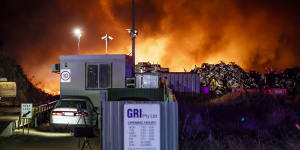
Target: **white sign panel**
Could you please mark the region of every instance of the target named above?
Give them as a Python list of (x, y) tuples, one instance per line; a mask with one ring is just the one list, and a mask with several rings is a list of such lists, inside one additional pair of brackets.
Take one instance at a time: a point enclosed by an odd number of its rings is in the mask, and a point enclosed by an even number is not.
[(21, 118), (32, 118), (32, 103), (22, 103), (21, 106)]
[(160, 143), (161, 139), (160, 130), (160, 105), (158, 104), (125, 104), (124, 107), (124, 150), (160, 150)]
[(60, 74), (61, 83), (62, 82), (71, 82), (71, 69), (61, 69)]

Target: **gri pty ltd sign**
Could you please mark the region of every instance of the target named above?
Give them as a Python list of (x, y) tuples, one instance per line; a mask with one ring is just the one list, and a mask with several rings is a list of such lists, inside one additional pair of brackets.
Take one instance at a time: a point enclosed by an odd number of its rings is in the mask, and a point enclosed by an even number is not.
[(160, 105), (158, 104), (125, 104), (124, 107), (124, 150), (149, 150), (147, 149), (156, 150), (160, 150), (161, 136), (160, 126), (161, 122), (161, 118)]

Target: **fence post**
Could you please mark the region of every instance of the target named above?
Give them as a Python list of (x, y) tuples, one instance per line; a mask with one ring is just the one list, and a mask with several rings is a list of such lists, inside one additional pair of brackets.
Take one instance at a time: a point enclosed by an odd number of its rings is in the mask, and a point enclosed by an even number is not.
[(18, 125), (18, 130), (20, 128), (21, 116), (19, 114)]
[(27, 121), (28, 133), (27, 133), (29, 136), (29, 131), (31, 122), (29, 121), (32, 119), (27, 119)]
[(37, 117), (38, 119), (37, 114), (35, 114), (34, 119), (34, 127), (37, 128), (38, 127), (38, 123), (37, 119)]
[(24, 133), (25, 128), (24, 130), (25, 127), (24, 126), (25, 119), (22, 118), (22, 120), (21, 118), (22, 122), (23, 126), (22, 124), (23, 128), (23, 135)]

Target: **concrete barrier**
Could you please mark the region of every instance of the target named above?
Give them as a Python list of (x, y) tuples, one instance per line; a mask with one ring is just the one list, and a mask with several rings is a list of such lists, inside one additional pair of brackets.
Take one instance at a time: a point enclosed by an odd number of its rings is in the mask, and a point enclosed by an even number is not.
[(0, 137), (7, 137), (13, 135), (13, 132), (15, 128), (15, 121), (11, 121), (7, 120), (3, 121), (4, 120), (0, 121)]

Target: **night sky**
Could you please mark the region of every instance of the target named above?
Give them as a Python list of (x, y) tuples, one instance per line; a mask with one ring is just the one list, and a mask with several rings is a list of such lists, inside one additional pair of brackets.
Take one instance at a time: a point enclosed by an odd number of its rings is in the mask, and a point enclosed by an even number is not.
[[(281, 69), (300, 65), (300, 0), (294, 0), (164, 0), (136, 0), (136, 26), (139, 31), (136, 48), (136, 62), (145, 61), (160, 63), (164, 67), (170, 67), (171, 71), (180, 71), (192, 69), (196, 65), (200, 66), (203, 62), (216, 63), (222, 60), (226, 62), (235, 62), (247, 70), (263, 71), (265, 67), (271, 67)], [(81, 54), (105, 54), (105, 42), (101, 39), (106, 33), (113, 37), (114, 41), (109, 41), (109, 53), (130, 53), (131, 43), (129, 36), (126, 30), (131, 27), (131, 0), (0, 0), (0, 7), (1, 22), (0, 27), (0, 40), (3, 44), (3, 49), (9, 53), (23, 67), (25, 72), (38, 86), (49, 92), (59, 91), (59, 80), (57, 75), (51, 73), (51, 64), (58, 63), (58, 55), (77, 54), (77, 41), (72, 32), (75, 27), (79, 27), (84, 31), (81, 40)]]

